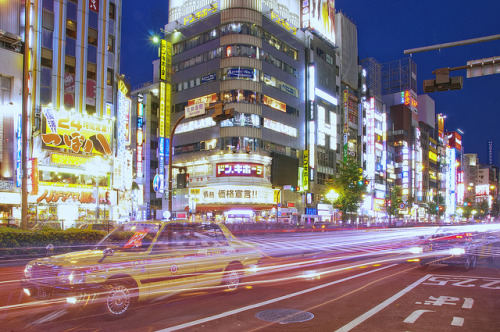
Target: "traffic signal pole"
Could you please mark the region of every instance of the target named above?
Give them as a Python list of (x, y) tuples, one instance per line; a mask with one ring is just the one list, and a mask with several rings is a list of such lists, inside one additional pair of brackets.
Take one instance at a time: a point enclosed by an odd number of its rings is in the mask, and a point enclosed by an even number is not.
[(172, 156), (173, 148), (173, 138), (176, 128), (181, 121), (185, 118), (185, 114), (182, 114), (177, 120), (171, 129), (169, 141), (169, 156), (168, 177), (168, 211), (172, 214), (172, 181), (172, 171), (173, 167), (172, 163), (173, 159)]

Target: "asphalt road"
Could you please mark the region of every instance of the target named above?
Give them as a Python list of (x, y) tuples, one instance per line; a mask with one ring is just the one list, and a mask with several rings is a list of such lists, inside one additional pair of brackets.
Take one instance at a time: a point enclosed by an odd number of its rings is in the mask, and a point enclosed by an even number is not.
[(0, 267), (0, 331), (271, 331), (497, 331), (500, 324), (500, 262), (480, 261), (476, 269), (468, 271), (461, 267), (434, 265), (422, 270), (414, 263), (406, 262), (405, 248), (415, 236), (397, 232), (367, 233), (342, 234), (344, 235), (319, 234), (309, 237), (284, 235), (265, 241), (256, 237), (249, 240), (259, 245), (268, 256), (260, 273), (244, 280), (243, 286), (237, 293), (229, 294), (212, 289), (177, 295), (152, 302), (139, 303), (128, 316), (112, 322), (98, 311), (71, 311), (58, 301), (32, 301), (23, 296), (18, 282), (24, 270), (22, 266)]

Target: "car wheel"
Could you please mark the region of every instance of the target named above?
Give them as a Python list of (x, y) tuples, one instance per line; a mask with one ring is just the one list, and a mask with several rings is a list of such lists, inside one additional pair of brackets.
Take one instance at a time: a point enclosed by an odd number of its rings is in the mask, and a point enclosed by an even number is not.
[(236, 291), (238, 288), (240, 283), (240, 279), (241, 273), (237, 267), (233, 266), (229, 266), (226, 270), (222, 279), (222, 286), (224, 286), (224, 290), (232, 292)]
[(118, 281), (114, 282), (111, 282), (107, 285), (105, 294), (104, 295), (104, 304), (106, 312), (110, 317), (115, 318), (122, 317), (129, 312), (129, 310), (135, 298), (133, 290), (129, 283), (122, 281)]

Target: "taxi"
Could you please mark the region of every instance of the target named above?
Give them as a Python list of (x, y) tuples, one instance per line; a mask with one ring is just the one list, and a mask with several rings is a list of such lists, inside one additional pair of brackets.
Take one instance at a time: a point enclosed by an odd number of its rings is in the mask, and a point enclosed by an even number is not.
[(236, 238), (223, 224), (182, 221), (154, 222), (136, 222), (123, 223), (106, 236), (93, 249), (52, 256), (33, 260), (26, 265), (21, 283), (24, 293), (35, 299), (45, 299), (61, 298), (71, 305), (97, 304), (111, 317), (116, 318), (126, 314), (134, 303), (188, 290), (217, 287), (229, 292), (237, 290), (244, 276), (255, 272), (262, 257), (261, 252), (255, 247)]

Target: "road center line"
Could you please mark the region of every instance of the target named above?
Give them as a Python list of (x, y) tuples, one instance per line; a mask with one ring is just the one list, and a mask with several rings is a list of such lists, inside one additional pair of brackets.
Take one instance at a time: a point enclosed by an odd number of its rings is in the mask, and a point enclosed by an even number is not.
[(354, 328), (383, 309), (388, 306), (401, 297), (419, 285), (433, 275), (428, 274), (407, 287), (391, 297), (370, 310), (355, 319), (349, 323), (338, 329), (334, 332), (347, 332)]
[(174, 331), (190, 327), (225, 317), (256, 308), (277, 302), (318, 290), (327, 287), (346, 281), (353, 279), (383, 270), (389, 268), (399, 265), (397, 264), (393, 264), (383, 267), (377, 269), (341, 279), (325, 284), (317, 286), (297, 292), (276, 298), (251, 305), (232, 310), (219, 314), (197, 320), (189, 322), (179, 325), (156, 331), (158, 332), (167, 332)]

